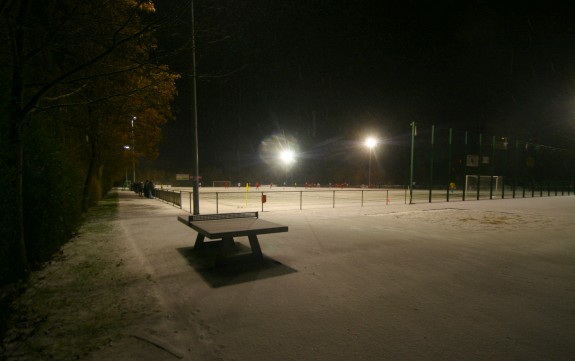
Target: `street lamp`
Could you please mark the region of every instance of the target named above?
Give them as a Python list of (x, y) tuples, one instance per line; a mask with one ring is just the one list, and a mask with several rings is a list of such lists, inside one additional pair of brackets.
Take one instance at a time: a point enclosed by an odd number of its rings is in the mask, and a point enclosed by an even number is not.
[(196, 77), (197, 79), (196, 66), (196, 45), (195, 22), (194, 1), (191, 0), (190, 6), (191, 14), (191, 34), (192, 56), (192, 88), (193, 96), (192, 94), (194, 141), (193, 176), (193, 215), (200, 215), (199, 198), (199, 146), (198, 123), (197, 84)]
[[(128, 167), (126, 167), (125, 170), (125, 177), (124, 188), (132, 189), (130, 188), (132, 187), (128, 186), (130, 183), (128, 179)], [(126, 150), (130, 150), (131, 148), (132, 147), (128, 145), (124, 145), (123, 148)]]
[(378, 142), (376, 138), (372, 137), (368, 137), (365, 141), (366, 148), (367, 146), (369, 150), (369, 160), (368, 179), (368, 188), (372, 187), (371, 186), (371, 178), (370, 180), (371, 174), (371, 154), (373, 149), (377, 144)]
[(135, 148), (134, 129), (134, 123), (137, 118), (136, 116), (133, 116), (131, 120), (131, 128), (132, 144), (131, 148), (132, 152), (133, 174), (133, 184), (135, 184), (136, 180), (135, 158)]

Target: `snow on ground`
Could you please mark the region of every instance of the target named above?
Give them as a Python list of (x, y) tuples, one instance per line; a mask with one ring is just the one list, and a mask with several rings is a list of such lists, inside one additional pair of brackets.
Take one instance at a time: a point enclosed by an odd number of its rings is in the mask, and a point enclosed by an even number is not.
[[(128, 350), (151, 344), (167, 359), (175, 357), (191, 360), (482, 360), (519, 359), (523, 360), (570, 359), (575, 352), (575, 243), (573, 219), (575, 200), (574, 196), (515, 199), (403, 204), (399, 202), (306, 209), (279, 209), (260, 213), (260, 218), (287, 225), (290, 232), (259, 236), (266, 260), (262, 263), (213, 268), (192, 249), (196, 233), (175, 219), (189, 213), (166, 203), (140, 198), (127, 191), (120, 193), (118, 242), (123, 245), (122, 258), (131, 270), (139, 269), (148, 279), (141, 297), (151, 297), (157, 306), (155, 313), (130, 326), (123, 341), (92, 354), (89, 359), (131, 360)], [(238, 249), (245, 250), (250, 246), (247, 239), (238, 238)]]

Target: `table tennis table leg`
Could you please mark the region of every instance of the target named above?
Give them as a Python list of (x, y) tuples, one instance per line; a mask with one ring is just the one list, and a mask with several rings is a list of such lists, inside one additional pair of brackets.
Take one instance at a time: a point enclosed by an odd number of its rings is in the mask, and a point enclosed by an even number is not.
[(196, 250), (203, 248), (204, 244), (205, 235), (198, 233), (197, 236), (194, 247), (195, 251)]
[(233, 250), (235, 243), (233, 237), (225, 237), (220, 241), (222, 242), (220, 247), (219, 248), (219, 257), (223, 259), (224, 258)]
[(248, 237), (252, 249), (252, 253), (254, 256), (255, 257), (259, 259), (263, 259), (263, 255), (261, 250), (257, 236), (258, 235), (249, 235)]

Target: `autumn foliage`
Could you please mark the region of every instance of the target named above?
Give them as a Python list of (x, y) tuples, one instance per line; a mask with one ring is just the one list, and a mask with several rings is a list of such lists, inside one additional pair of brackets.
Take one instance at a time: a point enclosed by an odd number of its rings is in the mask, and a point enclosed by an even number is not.
[[(0, 30), (4, 44), (0, 49), (0, 175), (0, 186), (3, 192), (0, 208), (0, 285), (16, 278), (46, 259), (70, 238), (77, 226), (83, 212), (110, 189), (114, 179), (121, 179), (133, 159), (156, 158), (161, 137), (161, 126), (172, 118), (171, 103), (176, 93), (175, 80), (179, 77), (154, 57), (156, 46), (155, 33), (167, 19), (156, 19), (154, 5), (150, 0), (48, 0), (44, 1), (8, 0), (0, 2)], [(130, 152), (124, 149), (125, 144), (131, 146)]]

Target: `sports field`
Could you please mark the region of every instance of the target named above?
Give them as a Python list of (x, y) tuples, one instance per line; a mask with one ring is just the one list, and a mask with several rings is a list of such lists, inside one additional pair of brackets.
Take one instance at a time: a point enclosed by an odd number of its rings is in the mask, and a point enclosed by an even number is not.
[[(200, 187), (200, 207), (201, 213), (216, 213), (240, 211), (263, 211), (298, 210), (321, 208), (333, 208), (383, 205), (387, 206), (402, 205), (412, 203), (447, 202), (461, 202), (463, 198), (463, 190), (457, 189), (448, 194), (445, 189), (438, 190), (414, 189), (410, 196), (410, 190), (405, 188), (383, 189), (351, 188), (315, 188), (271, 186), (267, 185), (258, 187)], [(471, 190), (465, 194), (465, 201), (508, 198), (513, 198), (513, 192), (509, 188), (504, 192), (491, 192), (482, 189), (479, 193)], [(190, 187), (171, 187), (164, 190), (180, 193), (180, 200), (182, 209), (189, 212), (193, 209), (192, 195), (194, 190)], [(537, 191), (516, 189), (515, 198), (527, 198), (568, 195), (549, 191)]]

